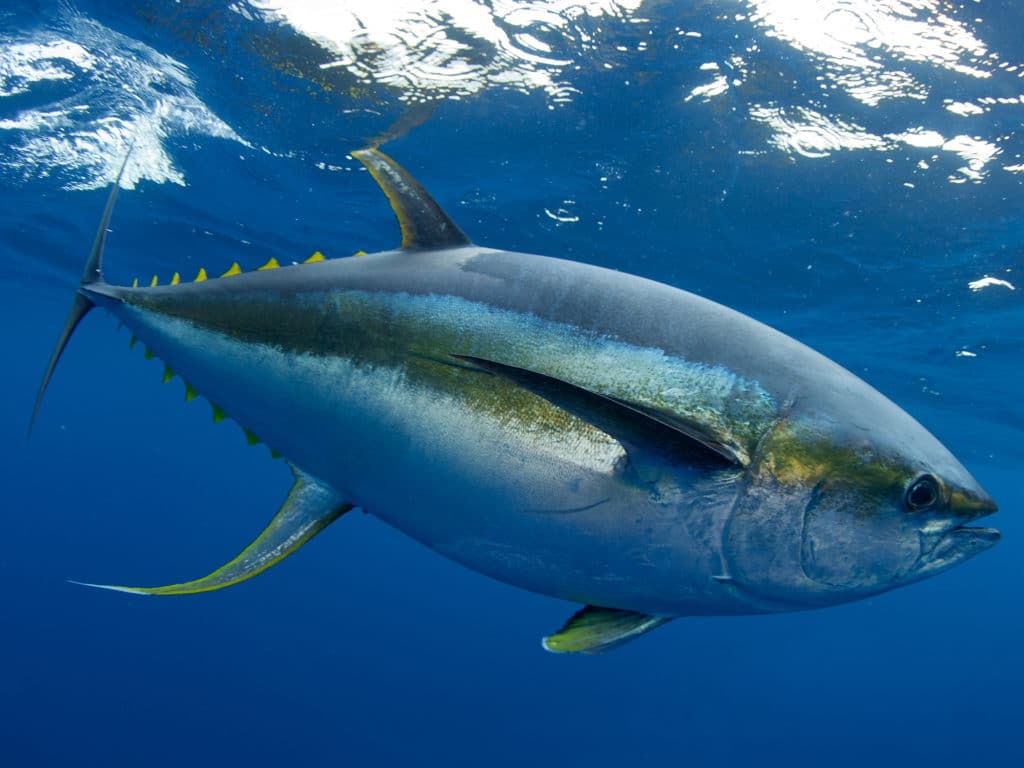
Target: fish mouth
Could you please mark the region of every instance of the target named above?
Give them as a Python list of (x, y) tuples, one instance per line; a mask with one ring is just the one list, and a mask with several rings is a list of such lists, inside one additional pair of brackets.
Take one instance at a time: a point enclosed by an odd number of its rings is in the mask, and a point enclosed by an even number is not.
[(998, 530), (988, 527), (957, 525), (935, 536), (922, 535), (922, 554), (912, 571), (914, 579), (922, 578), (936, 574), (992, 548), (1002, 538)]

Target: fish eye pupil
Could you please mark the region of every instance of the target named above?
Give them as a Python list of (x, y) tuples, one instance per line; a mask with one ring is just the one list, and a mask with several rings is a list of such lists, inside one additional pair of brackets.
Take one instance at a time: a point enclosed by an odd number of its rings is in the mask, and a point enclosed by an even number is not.
[(922, 475), (911, 484), (906, 493), (906, 504), (908, 508), (914, 511), (925, 509), (932, 506), (938, 499), (938, 485), (936, 480), (930, 475)]

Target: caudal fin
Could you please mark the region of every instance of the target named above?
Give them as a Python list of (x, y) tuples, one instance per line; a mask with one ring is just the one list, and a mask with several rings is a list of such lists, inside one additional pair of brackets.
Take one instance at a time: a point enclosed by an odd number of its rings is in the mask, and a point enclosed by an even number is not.
[[(58, 362), (69, 340), (80, 322), (94, 305), (90, 299), (79, 290), (75, 295), (66, 321), (45, 370), (35, 401), (28, 428), (28, 434), (30, 435), (40, 408), (44, 394)], [(122, 163), (115, 181), (108, 197), (79, 286), (85, 286), (103, 281), (102, 272), (102, 258), (106, 235), (122, 177), (131, 153), (130, 148)]]

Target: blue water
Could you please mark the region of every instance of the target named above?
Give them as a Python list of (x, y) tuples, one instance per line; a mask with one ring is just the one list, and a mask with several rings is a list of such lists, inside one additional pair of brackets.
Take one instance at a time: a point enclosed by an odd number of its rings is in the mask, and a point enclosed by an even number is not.
[[(131, 2), (5, 2), (0, 8), (0, 327), (5, 328), (0, 643), (0, 761), (9, 766), (353, 765), (1010, 765), (1023, 764), (1024, 638), (1020, 581), (1024, 258), (1022, 214), (1023, 15), (1018, 3), (785, 2), (401, 3), (335, 2), (311, 27), (297, 20), (299, 3)], [(37, 382), (65, 314), (110, 182), (131, 140), (137, 144), (108, 242), (107, 273), (112, 282), (260, 263), (393, 248), (398, 230), (381, 194), (346, 153), (405, 115), (423, 122), (386, 145), (478, 244), (572, 258), (641, 274), (703, 294), (792, 334), (859, 374), (915, 415), (958, 456), (1000, 505), (1001, 545), (937, 578), (863, 602), (823, 611), (765, 617), (679, 620), (611, 654), (585, 658), (550, 656), (539, 645), (576, 607), (509, 587), (454, 565), (365, 515), (343, 520), (281, 566), (236, 588), (190, 598), (148, 599), (81, 589), (65, 580), (161, 584), (198, 576), (232, 556), (273, 514), (290, 484), (290, 473), (228, 423), (214, 424), (202, 399), (184, 404), (180, 380), (161, 387), (161, 365), (143, 358), (110, 318), (91, 314), (65, 354), (29, 444), (23, 438)]]

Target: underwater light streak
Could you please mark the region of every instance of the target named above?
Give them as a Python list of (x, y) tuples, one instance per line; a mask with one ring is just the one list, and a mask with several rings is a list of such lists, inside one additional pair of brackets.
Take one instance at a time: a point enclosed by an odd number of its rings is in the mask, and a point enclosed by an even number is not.
[(976, 292), (986, 288), (995, 286), (1004, 287), (1012, 291), (1016, 291), (1016, 287), (1008, 281), (986, 275), (983, 278), (969, 282), (968, 286), (972, 291)]

